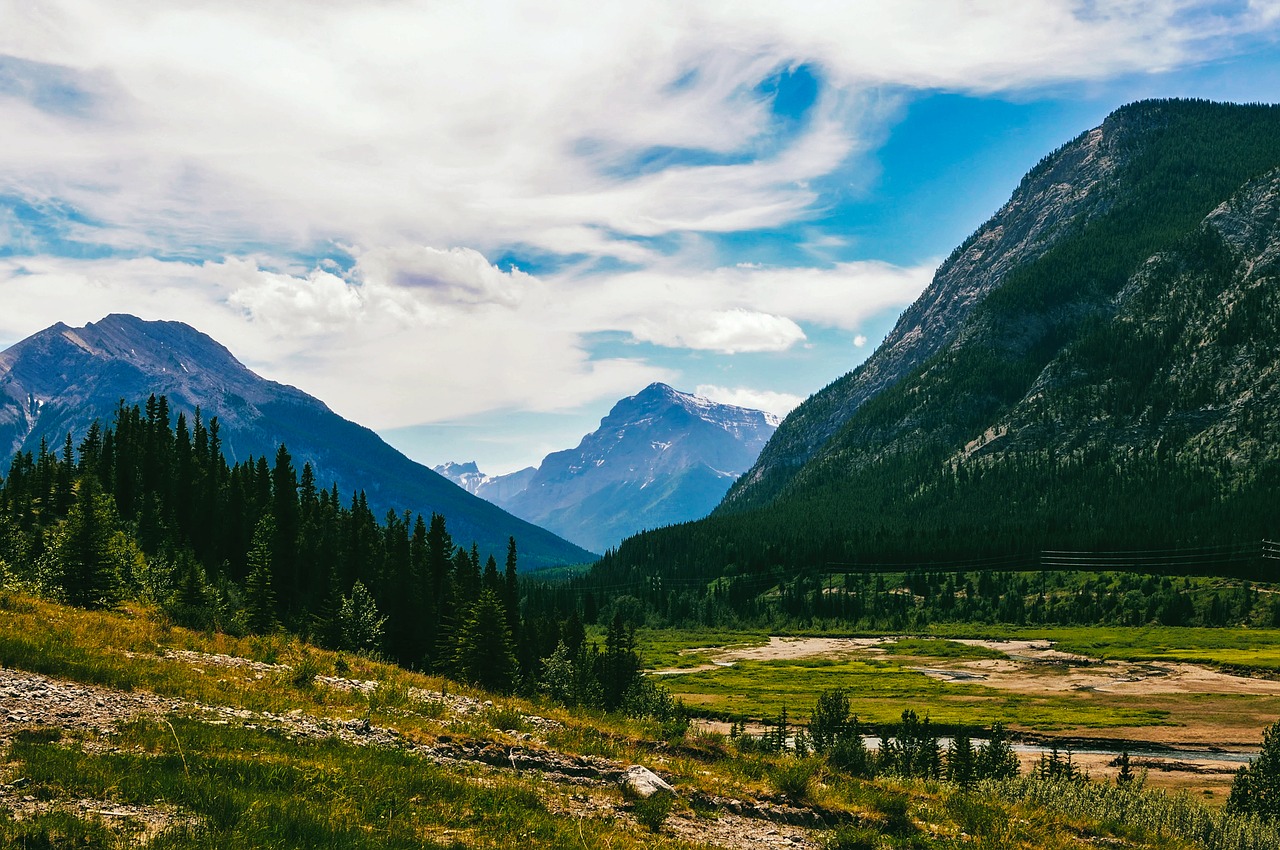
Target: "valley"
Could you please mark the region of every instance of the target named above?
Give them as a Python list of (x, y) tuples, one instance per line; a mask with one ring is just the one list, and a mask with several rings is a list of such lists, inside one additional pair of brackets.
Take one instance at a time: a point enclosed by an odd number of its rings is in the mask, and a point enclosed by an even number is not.
[[(14, 452), (0, 483), (0, 845), (39, 848), (671, 847), (925, 850), (1110, 847), (1221, 850), (1280, 849), (1280, 299), (1280, 107), (1155, 99), (1127, 105), (1049, 154), (1027, 173), (1006, 204), (955, 249), (869, 359), (801, 402), (785, 419), (652, 383), (617, 402), (593, 433), (511, 476), (489, 478), (472, 462), (427, 469), (301, 390), (262, 378), (193, 326), (114, 314), (77, 328), (58, 323), (0, 352), (0, 442)], [(732, 312), (713, 319), (719, 335), (740, 319), (799, 341), (806, 329)]]
[[(1049, 749), (1069, 750), (1095, 778), (1114, 778), (1114, 758), (1126, 750), (1148, 769), (1150, 786), (1186, 790), (1224, 800), (1236, 768), (1256, 755), (1263, 731), (1280, 718), (1280, 675), (1261, 659), (1280, 645), (1280, 633), (1228, 632), (1201, 636), (1205, 645), (1196, 645), (1194, 630), (1123, 629), (997, 630), (1003, 637), (965, 638), (961, 629), (947, 628), (925, 637), (772, 636), (763, 642), (758, 634), (742, 632), (731, 646), (678, 649), (676, 663), (653, 672), (705, 719), (705, 728), (726, 732), (732, 720), (747, 720), (750, 728), (762, 732), (787, 709), (795, 720), (825, 689), (847, 688), (852, 711), (864, 722), (887, 727), (907, 706), (945, 729), (985, 727), (998, 720), (1020, 736), (1019, 753), (1026, 771)], [(1258, 664), (1228, 667), (1150, 658), (1161, 640), (1179, 640), (1178, 652), (1207, 659), (1226, 641), (1257, 647)], [(1064, 646), (1112, 645), (1106, 660), (1060, 648)], [(1142, 645), (1146, 650), (1115, 650), (1115, 644)], [(667, 636), (654, 634), (655, 642), (667, 644)]]

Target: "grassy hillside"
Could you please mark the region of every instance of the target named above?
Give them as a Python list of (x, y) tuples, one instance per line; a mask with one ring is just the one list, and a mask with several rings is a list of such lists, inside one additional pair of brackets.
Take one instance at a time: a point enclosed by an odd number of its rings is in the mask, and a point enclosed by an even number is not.
[[(89, 613), (6, 592), (0, 604), (0, 845), (20, 847), (353, 847), (759, 847), (761, 842), (796, 847), (993, 847), (1084, 848), (1101, 840), (1130, 847), (1280, 847), (1276, 830), (1160, 794), (1022, 779), (963, 790), (947, 782), (853, 778), (820, 757), (768, 752), (712, 734), (691, 732), (666, 740), (657, 726), (591, 713), (571, 713), (539, 700), (498, 698), (366, 659), (329, 653), (281, 636), (241, 639), (181, 630), (147, 607)], [(677, 795), (660, 804), (628, 799), (617, 778), (631, 764), (644, 764), (673, 782)], [(1195, 823), (1199, 844), (1184, 839)]]

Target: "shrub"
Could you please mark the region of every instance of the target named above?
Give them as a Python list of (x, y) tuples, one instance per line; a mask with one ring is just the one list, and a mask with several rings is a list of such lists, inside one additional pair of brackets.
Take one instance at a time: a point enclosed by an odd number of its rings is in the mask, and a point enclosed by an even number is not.
[(633, 812), (638, 821), (651, 832), (655, 833), (659, 832), (674, 806), (675, 796), (669, 791), (657, 791), (648, 797), (636, 799), (633, 804)]
[(1280, 723), (1275, 723), (1264, 732), (1262, 746), (1258, 758), (1238, 770), (1233, 781), (1227, 804), (1227, 811), (1234, 813), (1249, 813), (1272, 819), (1280, 815)]
[(830, 833), (824, 843), (824, 850), (873, 850), (877, 845), (878, 832), (864, 828), (845, 825), (837, 828)]
[(793, 802), (805, 802), (809, 797), (817, 768), (816, 762), (806, 759), (793, 759), (789, 758), (774, 766), (770, 775), (771, 783), (778, 792)]

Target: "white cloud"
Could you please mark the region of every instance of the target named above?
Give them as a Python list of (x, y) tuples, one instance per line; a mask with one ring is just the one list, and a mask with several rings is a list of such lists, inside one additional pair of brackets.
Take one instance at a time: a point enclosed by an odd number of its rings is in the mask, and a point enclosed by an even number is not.
[(868, 339), (865, 335), (859, 334), (854, 337), (853, 341), (853, 345), (859, 348), (864, 347), (867, 343)]
[(653, 343), (661, 346), (716, 351), (727, 354), (747, 352), (775, 352), (785, 350), (806, 337), (796, 322), (785, 317), (738, 308), (733, 310), (683, 313), (671, 316), (644, 317), (631, 328), (632, 337), (640, 341)]
[[(981, 92), (1022, 90), (1051, 83), (1155, 70), (1212, 56), (1238, 32), (1273, 25), (1267, 3), (1228, 16), (1179, 0), (1110, 3), (899, 0), (807, 3), (803, 14), (777, 2), (596, 4), (420, 2), (416, 0), (246, 3), (54, 0), (36, 5), (0, 0), (0, 52), (34, 63), (21, 73), (73, 80), (93, 107), (60, 111), (22, 97), (0, 97), (0, 119), (8, 131), (0, 159), (0, 185), (31, 197), (61, 197), (118, 232), (105, 237), (129, 244), (235, 246), (245, 240), (303, 246), (329, 238), (359, 246), (466, 245), (484, 250), (520, 243), (553, 251), (643, 259), (647, 252), (625, 237), (772, 226), (806, 217), (817, 197), (808, 185), (863, 149), (892, 105), (885, 92), (919, 88)], [(757, 85), (775, 71), (806, 61), (829, 81), (804, 132), (780, 136)], [(679, 164), (647, 173), (628, 165), (655, 147), (736, 155), (732, 163)]]
[(727, 351), (780, 351), (805, 338), (799, 322), (856, 331), (870, 317), (887, 310), (901, 308), (915, 299), (933, 277), (934, 262), (903, 268), (888, 263), (863, 261), (836, 264), (828, 268), (749, 266), (735, 266), (704, 270), (671, 264), (623, 274), (557, 278), (579, 315), (603, 327), (628, 331), (637, 339), (668, 346)]
[(804, 400), (799, 395), (744, 387), (725, 387), (708, 384), (699, 384), (694, 393), (716, 402), (765, 411), (774, 414), (780, 418), (784, 417)]
[[(0, 190), (41, 209), (77, 211), (66, 236), (127, 251), (193, 259), (0, 259), (0, 334), (11, 342), (58, 320), (78, 325), (114, 311), (184, 320), (220, 339), (257, 371), (315, 393), (346, 415), (377, 427), (444, 421), (501, 409), (560, 410), (632, 393), (652, 380), (678, 381), (679, 374), (632, 357), (592, 358), (587, 335), (610, 330), (635, 341), (713, 354), (794, 350), (810, 325), (857, 333), (875, 316), (910, 303), (927, 283), (934, 266), (859, 262), (796, 269), (720, 260), (698, 235), (793, 225), (817, 256), (845, 246), (844, 237), (810, 225), (824, 212), (823, 177), (867, 181), (860, 164), (913, 89), (1018, 94), (1051, 84), (1158, 70), (1220, 56), (1240, 34), (1276, 25), (1274, 4), (1256, 2), (1234, 12), (1182, 0), (1008, 3), (1004, 0), (813, 0), (801, 13), (773, 0), (619, 3), (432, 0), (283, 0), (279, 2), (0, 0), (0, 102)], [(759, 84), (804, 62), (823, 80), (817, 100), (801, 125), (785, 127)], [(489, 262), (506, 253), (573, 255), (574, 267), (536, 276)], [(722, 395), (780, 409), (793, 397), (743, 388), (720, 388)], [(0, 232), (23, 251), (36, 243), (23, 220), (3, 216)], [(332, 244), (351, 254), (350, 269), (298, 260)]]

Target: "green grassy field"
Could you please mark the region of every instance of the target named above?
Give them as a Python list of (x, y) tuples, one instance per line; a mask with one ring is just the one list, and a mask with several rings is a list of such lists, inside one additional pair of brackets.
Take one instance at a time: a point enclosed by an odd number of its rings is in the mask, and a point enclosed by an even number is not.
[(846, 688), (852, 708), (865, 722), (892, 723), (908, 707), (938, 723), (976, 727), (1000, 721), (1012, 726), (1040, 731), (1148, 726), (1169, 723), (1169, 711), (1138, 706), (1123, 698), (1099, 699), (1095, 695), (1075, 694), (1032, 695), (1011, 693), (974, 684), (942, 682), (892, 660), (803, 660), (740, 662), (730, 668), (664, 677), (664, 684), (692, 708), (728, 718), (777, 718), (785, 707), (793, 720), (806, 717), (823, 689)]
[[(664, 676), (664, 684), (696, 711), (725, 719), (775, 719), (785, 707), (792, 719), (806, 716), (823, 689), (845, 688), (855, 709), (867, 722), (893, 722), (906, 707), (939, 723), (980, 726), (997, 720), (1026, 731), (1108, 736), (1109, 731), (1166, 725), (1171, 739), (1203, 737), (1203, 729), (1220, 722), (1228, 741), (1251, 741), (1280, 714), (1280, 699), (1275, 696), (1225, 693), (1150, 694), (1136, 700), (1132, 695), (1050, 688), (1038, 692), (989, 687), (979, 682), (941, 681), (914, 669), (965, 661), (1008, 657), (997, 648), (960, 644), (954, 639), (1051, 640), (1057, 649), (1103, 660), (1191, 662), (1266, 675), (1280, 667), (1280, 632), (1272, 630), (1144, 627), (1007, 628), (978, 626), (932, 628), (927, 636), (898, 638), (880, 643), (878, 652), (822, 658), (738, 662), (729, 667)], [(641, 632), (642, 653), (671, 662), (668, 667), (692, 667), (716, 657), (714, 650), (679, 654), (679, 640), (688, 639), (688, 647), (765, 644), (765, 636), (749, 632), (720, 632), (713, 641), (699, 642), (695, 632)], [(1041, 678), (1067, 674), (1066, 669), (1047, 666), (1035, 671)], [(822, 636), (849, 636), (828, 632)]]
[[(109, 733), (10, 722), (0, 729), (0, 817), (0, 847), (120, 850), (127, 847), (172, 848), (522, 848), (745, 848), (772, 825), (696, 802), (706, 796), (812, 807), (828, 825), (809, 833), (811, 847), (935, 848), (984, 847), (1083, 850), (1104, 840), (1135, 848), (1240, 847), (1220, 840), (1193, 846), (1179, 837), (1186, 815), (1236, 827), (1210, 806), (1143, 792), (1120, 802), (1152, 809), (1148, 825), (1095, 820), (1087, 812), (1104, 804), (1071, 791), (1017, 803), (1041, 791), (1031, 782), (965, 791), (943, 782), (883, 778), (867, 782), (842, 773), (821, 759), (738, 747), (723, 736), (696, 731), (664, 740), (656, 724), (558, 707), (537, 699), (498, 697), (365, 658), (337, 656), (280, 635), (255, 640), (188, 632), (141, 605), (114, 612), (86, 612), (0, 591), (0, 667), (255, 713), (229, 722), (192, 707), (136, 719)], [(937, 721), (982, 724), (1014, 714), (1051, 729), (1073, 704), (1028, 698), (992, 700), (978, 685), (945, 685), (906, 668), (912, 662), (990, 657), (990, 651), (936, 638), (903, 641), (883, 658), (744, 663), (738, 667), (672, 677), (707, 698), (808, 712), (807, 695), (835, 683), (858, 691), (855, 707), (865, 719), (892, 721), (904, 707), (926, 708)], [(298, 735), (266, 714), (370, 720), (420, 747), (460, 741), (506, 753), (512, 747), (649, 765), (671, 779), (681, 792), (668, 818), (650, 832), (617, 786), (568, 784), (548, 776), (467, 762), (438, 764), (406, 748), (363, 746), (334, 737)], [(645, 633), (651, 659), (684, 662), (683, 645), (760, 645), (763, 633)], [(1090, 709), (1099, 723), (1161, 723), (1160, 709), (1120, 705)], [(291, 665), (262, 673), (172, 655), (181, 649)], [(479, 709), (463, 716), (411, 695), (414, 689), (470, 696)], [(311, 681), (312, 673), (377, 681), (373, 695), (340, 690)], [(1280, 834), (1263, 830), (1249, 846), (1280, 849)], [(543, 732), (524, 719), (530, 713), (551, 722)]]

